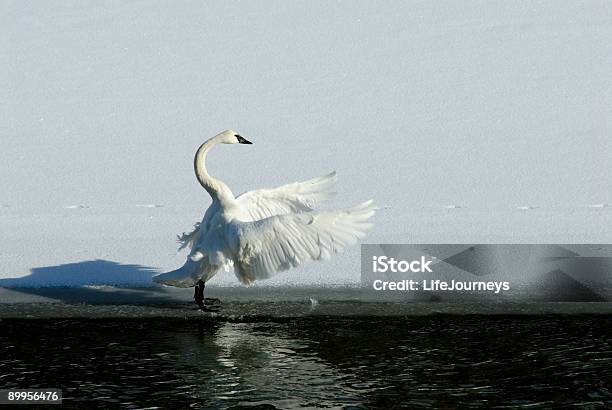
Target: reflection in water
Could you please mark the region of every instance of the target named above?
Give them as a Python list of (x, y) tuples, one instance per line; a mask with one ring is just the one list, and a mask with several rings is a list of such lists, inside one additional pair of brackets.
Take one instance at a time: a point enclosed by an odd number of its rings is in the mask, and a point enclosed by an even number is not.
[(345, 406), (368, 407), (461, 407), (522, 406), (547, 408), (562, 404), (578, 403), (595, 408), (611, 406), (612, 354), (611, 317), (444, 317), (353, 319), (311, 317), (280, 321), (264, 321), (253, 323), (223, 323), (195, 320), (101, 320), (3, 321), (0, 337), (0, 388), (58, 387), (64, 390), (65, 404), (80, 407), (90, 400), (102, 407), (229, 407), (237, 405), (265, 405), (283, 408), (306, 406), (331, 407)]
[(291, 337), (288, 331), (288, 325), (273, 323), (258, 324), (238, 323), (225, 323), (218, 326), (213, 334), (204, 334), (198, 337), (193, 334), (181, 334), (176, 336), (176, 342), (183, 353), (179, 357), (179, 367), (188, 366), (193, 363), (205, 364), (204, 368), (209, 372), (209, 377), (202, 381), (196, 396), (204, 403), (249, 404), (269, 404), (285, 408), (306, 405), (314, 406), (329, 403), (358, 403), (363, 400), (352, 397), (352, 390), (337, 382), (343, 380), (343, 374), (318, 357), (306, 341)]

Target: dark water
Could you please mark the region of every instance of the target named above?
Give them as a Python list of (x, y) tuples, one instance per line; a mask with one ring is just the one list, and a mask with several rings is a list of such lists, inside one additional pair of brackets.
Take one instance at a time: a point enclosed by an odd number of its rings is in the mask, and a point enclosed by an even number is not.
[(288, 408), (306, 407), (407, 408), (517, 408), (551, 408), (576, 404), (588, 408), (612, 408), (612, 318), (601, 316), (550, 317), (440, 316), (441, 317), (348, 319), (317, 317), (245, 323), (166, 319), (126, 320), (0, 321), (0, 387), (5, 388), (55, 387), (64, 389), (64, 405), (82, 408), (102, 407), (219, 408), (249, 406)]

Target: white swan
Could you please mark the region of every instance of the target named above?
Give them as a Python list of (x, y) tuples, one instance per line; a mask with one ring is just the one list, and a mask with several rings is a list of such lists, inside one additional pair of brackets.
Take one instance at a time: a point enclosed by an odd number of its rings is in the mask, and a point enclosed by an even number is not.
[(198, 180), (213, 199), (201, 222), (196, 224), (193, 231), (179, 236), (180, 250), (191, 245), (191, 251), (184, 265), (179, 269), (155, 276), (153, 280), (158, 283), (180, 287), (196, 287), (195, 301), (204, 309), (203, 286), (222, 268), (229, 270), (232, 266), (239, 281), (248, 285), (259, 279), (268, 278), (275, 273), (295, 267), (308, 260), (322, 260), (356, 242), (373, 225), (367, 220), (374, 214), (375, 208), (371, 200), (349, 209), (324, 212), (313, 212), (315, 205), (331, 198), (336, 193), (330, 191), (336, 180), (335, 172), (303, 182), (289, 184), (272, 189), (263, 189), (247, 192), (235, 197), (227, 185), (209, 175), (205, 166), (205, 159), (210, 149), (217, 144), (252, 144), (236, 132), (227, 130), (204, 142), (197, 151), (194, 161), (195, 172)]

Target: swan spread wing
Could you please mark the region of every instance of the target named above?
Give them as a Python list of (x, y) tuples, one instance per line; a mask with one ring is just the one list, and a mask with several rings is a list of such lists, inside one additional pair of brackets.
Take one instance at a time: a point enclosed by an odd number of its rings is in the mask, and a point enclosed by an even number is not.
[(220, 268), (228, 269), (233, 265), (238, 279), (245, 284), (269, 277), (273, 274), (297, 266), (306, 261), (325, 259), (357, 241), (373, 225), (367, 221), (374, 214), (375, 208), (370, 200), (351, 209), (318, 213), (313, 212), (316, 205), (329, 199), (335, 195), (331, 190), (336, 181), (336, 172), (303, 182), (298, 182), (271, 189), (264, 189), (247, 192), (235, 198), (227, 186), (209, 175), (205, 166), (205, 159), (210, 149), (217, 144), (250, 143), (233, 131), (227, 130), (206, 141), (198, 148), (194, 161), (196, 177), (204, 189), (209, 193), (213, 200), (201, 223), (195, 225), (192, 231), (179, 236), (180, 249), (191, 247), (190, 256), (181, 268), (154, 277), (155, 282), (182, 287), (192, 286), (200, 279), (206, 282), (216, 274)]
[(340, 252), (347, 246), (354, 244), (373, 225), (366, 221), (374, 214), (375, 208), (371, 200), (353, 208), (345, 210), (316, 213), (305, 213), (278, 215), (251, 222), (243, 222), (235, 221), (227, 225), (225, 233), (227, 243), (232, 251), (236, 275), (243, 284), (250, 284), (256, 280), (270, 277), (274, 273), (287, 270), (309, 260), (327, 259), (334, 253)]
[(308, 212), (313, 210), (316, 205), (332, 198), (337, 193), (330, 191), (337, 179), (335, 171), (332, 173), (305, 181), (293, 183), (270, 189), (263, 189), (246, 192), (236, 198), (238, 204), (243, 210), (247, 212), (251, 220), (255, 221), (277, 215)]

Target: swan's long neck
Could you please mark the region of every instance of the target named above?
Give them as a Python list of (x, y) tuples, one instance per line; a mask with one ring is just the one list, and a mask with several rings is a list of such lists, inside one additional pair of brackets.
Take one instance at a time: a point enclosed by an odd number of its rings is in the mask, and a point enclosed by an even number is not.
[(202, 144), (197, 151), (194, 160), (194, 167), (197, 179), (204, 189), (209, 193), (213, 200), (219, 201), (223, 204), (233, 201), (235, 199), (229, 188), (222, 182), (209, 175), (205, 165), (206, 156), (211, 148), (219, 142), (215, 138), (211, 138)]

